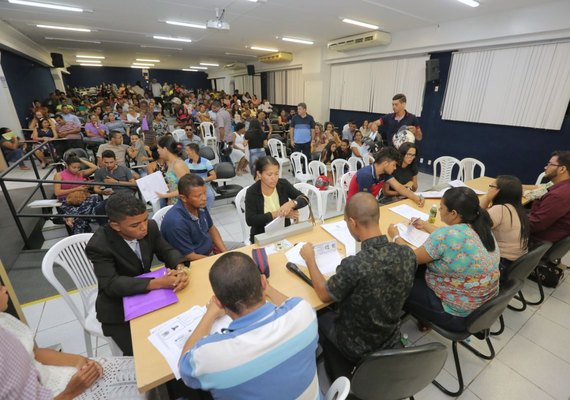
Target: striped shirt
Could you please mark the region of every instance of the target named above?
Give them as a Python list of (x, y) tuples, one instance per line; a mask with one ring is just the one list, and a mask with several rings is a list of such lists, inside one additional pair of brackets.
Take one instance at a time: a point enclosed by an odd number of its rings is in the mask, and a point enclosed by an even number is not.
[(209, 160), (201, 156), (198, 163), (194, 163), (188, 159), (189, 160), (185, 160), (185, 161), (191, 173), (199, 175), (203, 179), (207, 179), (209, 171), (213, 170), (213, 166)]
[(268, 302), (251, 313), (233, 321), (224, 333), (211, 335), (201, 339), (191, 350), (184, 354), (180, 362), (180, 370), (182, 378), (187, 386), (198, 389), (209, 390), (215, 399), (269, 399), (273, 400), (310, 399), (321, 399), (317, 375), (315, 353), (317, 346), (318, 336), (316, 315), (309, 303), (298, 297), (288, 299), (280, 307)]
[(294, 129), (293, 136), (294, 134), (294, 142), (299, 144), (308, 143), (312, 140), (311, 134), (311, 130), (315, 128), (315, 121), (311, 115), (307, 114), (304, 118), (299, 115), (295, 115), (291, 120), (290, 127)]

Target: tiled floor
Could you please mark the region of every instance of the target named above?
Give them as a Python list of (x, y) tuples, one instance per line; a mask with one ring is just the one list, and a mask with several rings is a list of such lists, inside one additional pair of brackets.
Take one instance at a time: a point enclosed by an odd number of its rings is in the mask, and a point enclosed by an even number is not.
[[(491, 338), (498, 354), (494, 360), (486, 361), (478, 358), (460, 346), (459, 350), (466, 388), (465, 392), (460, 398), (464, 400), (525, 399), (533, 400), (570, 398), (570, 318), (570, 279), (566, 279), (557, 289), (546, 289), (546, 300), (541, 306), (531, 306), (523, 313), (507, 310), (504, 315), (506, 328), (501, 336)], [(86, 354), (83, 330), (61, 297), (56, 298), (23, 307), (29, 324), (36, 333), (37, 345), (42, 346), (61, 344), (64, 351)], [(406, 319), (402, 328), (412, 343), (417, 344), (440, 341), (449, 347), (448, 359), (437, 380), (453, 390), (457, 387), (457, 379), (449, 342), (437, 334), (418, 332), (414, 319)], [(213, 220), (220, 231), (224, 240), (243, 241), (243, 236), (233, 204), (229, 201), (216, 203), (212, 211)], [(415, 397), (419, 400), (426, 399), (432, 400), (448, 398), (433, 385), (429, 385)], [(108, 344), (93, 339), (93, 348), (100, 355), (110, 355)], [(525, 297), (532, 299), (538, 295), (535, 283), (528, 281), (525, 285)], [(420, 178), (420, 189), (431, 186), (431, 176), (422, 174)], [(237, 183), (244, 187), (254, 182), (249, 175), (238, 179)], [(473, 338), (470, 342), (482, 351), (486, 350), (483, 342)], [(72, 298), (79, 304), (79, 294), (73, 294)], [(566, 265), (570, 265), (570, 255), (564, 261)]]

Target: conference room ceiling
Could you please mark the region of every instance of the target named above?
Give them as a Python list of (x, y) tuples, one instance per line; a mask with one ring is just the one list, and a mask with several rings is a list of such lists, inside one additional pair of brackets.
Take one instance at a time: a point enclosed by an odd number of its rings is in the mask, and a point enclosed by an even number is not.
[[(324, 46), (332, 39), (365, 32), (369, 29), (343, 23), (340, 18), (349, 18), (378, 25), (380, 29), (391, 33), (435, 25), (439, 23), (496, 13), (546, 3), (552, 0), (480, 0), (481, 6), (473, 8), (454, 0), (264, 0), (257, 2), (245, 0), (164, 0), (148, 1), (122, 0), (118, 1), (102, 0), (95, 2), (83, 0), (48, 0), (53, 4), (77, 7), (90, 11), (79, 13), (11, 4), (6, 0), (0, 0), (1, 19), (49, 51), (63, 54), (66, 65), (76, 65), (76, 54), (104, 56), (103, 66), (129, 67), (137, 59), (159, 59), (153, 68), (168, 69), (188, 68), (201, 62), (218, 63), (220, 68), (229, 63), (253, 63), (258, 56), (269, 53), (252, 50), (250, 46), (267, 47), (292, 52)], [(224, 20), (230, 24), (231, 30), (200, 29), (166, 24), (166, 20), (204, 24), (215, 17), (215, 8), (225, 9)], [(35, 25), (53, 25), (90, 29), (91, 33), (39, 28)], [(282, 41), (284, 36), (314, 41), (313, 46)], [(153, 39), (155, 35), (192, 39), (191, 43)]]

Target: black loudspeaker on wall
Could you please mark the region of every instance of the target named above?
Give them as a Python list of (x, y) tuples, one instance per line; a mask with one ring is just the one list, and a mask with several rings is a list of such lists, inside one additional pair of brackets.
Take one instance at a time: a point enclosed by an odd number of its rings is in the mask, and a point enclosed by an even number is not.
[(52, 64), (54, 68), (63, 68), (64, 66), (63, 55), (59, 53), (50, 53), (52, 61)]
[(255, 75), (255, 66), (253, 65), (247, 65), (247, 74), (252, 76)]
[(432, 59), (426, 61), (426, 81), (429, 82), (435, 81), (439, 81), (440, 77), (439, 59)]

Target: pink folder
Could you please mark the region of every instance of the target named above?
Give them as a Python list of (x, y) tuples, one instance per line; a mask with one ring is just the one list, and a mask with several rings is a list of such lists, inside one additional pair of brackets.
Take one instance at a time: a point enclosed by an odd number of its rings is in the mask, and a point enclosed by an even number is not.
[[(144, 294), (140, 294), (123, 297), (123, 301), (125, 321), (129, 321), (130, 320), (178, 302), (177, 294), (172, 291), (172, 289), (157, 289)], [(137, 276), (137, 278), (158, 278), (166, 275), (167, 269), (165, 267)]]

